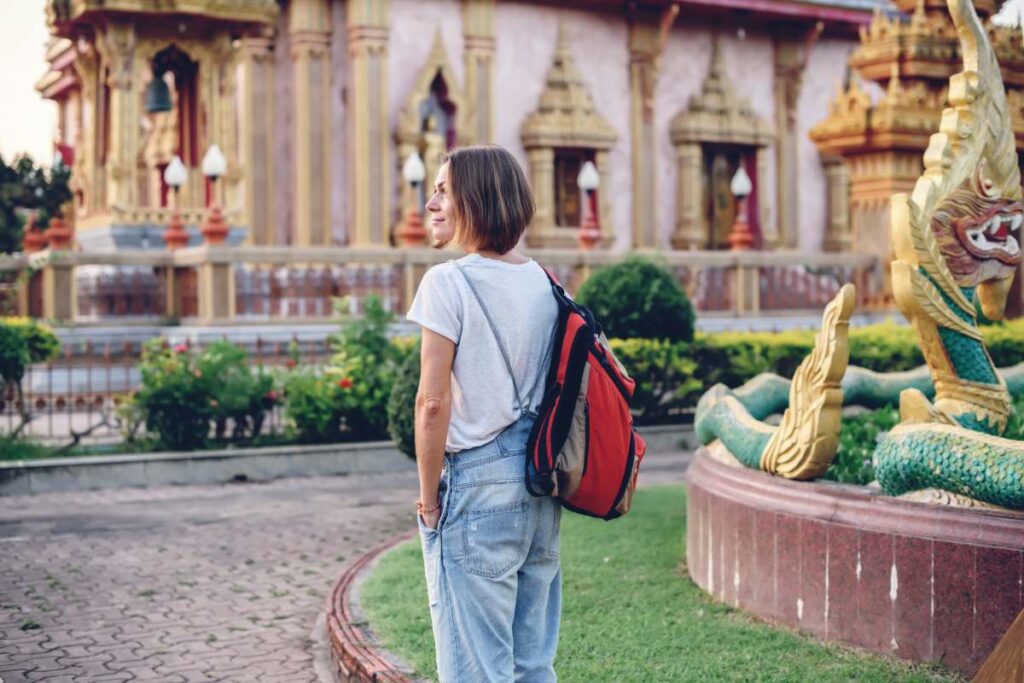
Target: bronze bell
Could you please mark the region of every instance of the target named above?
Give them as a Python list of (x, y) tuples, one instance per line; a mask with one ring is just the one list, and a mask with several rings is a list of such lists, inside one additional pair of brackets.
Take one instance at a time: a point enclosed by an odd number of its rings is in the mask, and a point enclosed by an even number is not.
[(173, 107), (170, 91), (162, 76), (156, 76), (147, 86), (145, 102), (145, 109), (147, 113), (153, 113), (170, 111)]

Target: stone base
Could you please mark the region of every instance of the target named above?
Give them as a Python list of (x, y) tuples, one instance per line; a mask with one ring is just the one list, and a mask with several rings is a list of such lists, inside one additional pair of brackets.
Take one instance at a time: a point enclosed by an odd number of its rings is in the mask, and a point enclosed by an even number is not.
[[(167, 249), (163, 234), (167, 229), (168, 225), (151, 224), (143, 225), (106, 226), (75, 232), (75, 240), (83, 251), (113, 252), (123, 250), (163, 250)], [(243, 243), (248, 232), (246, 228), (232, 227), (224, 244), (228, 246), (238, 246)], [(188, 247), (202, 246), (203, 237), (198, 226), (186, 226), (185, 230), (189, 236)]]
[(823, 482), (793, 482), (750, 469), (730, 467), (714, 459), (702, 448), (688, 474), (687, 563), (691, 578), (714, 598), (766, 619), (793, 627), (829, 641), (838, 641), (916, 661), (938, 661), (969, 676), (976, 672), (1023, 607), (1021, 587), (1024, 576), (1024, 517), (1017, 513), (939, 506), (894, 499), (874, 489)]

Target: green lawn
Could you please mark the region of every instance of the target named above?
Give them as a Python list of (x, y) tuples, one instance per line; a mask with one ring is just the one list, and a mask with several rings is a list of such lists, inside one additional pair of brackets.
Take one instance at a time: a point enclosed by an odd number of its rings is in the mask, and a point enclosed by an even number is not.
[[(567, 513), (563, 515), (562, 546), (564, 581), (563, 623), (556, 670), (562, 682), (792, 681), (796, 682), (959, 681), (964, 679), (934, 667), (915, 666), (820, 642), (785, 629), (774, 628), (712, 600), (689, 580), (684, 563), (685, 535), (685, 493), (681, 485), (641, 490), (629, 515), (610, 524)], [(433, 650), (419, 542), (415, 539), (385, 556), (364, 585), (360, 599), (370, 625), (388, 649), (399, 654), (425, 676), (434, 677)]]

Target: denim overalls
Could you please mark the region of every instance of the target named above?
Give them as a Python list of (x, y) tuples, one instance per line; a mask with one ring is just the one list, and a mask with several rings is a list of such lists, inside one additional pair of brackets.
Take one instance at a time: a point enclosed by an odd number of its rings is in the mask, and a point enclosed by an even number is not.
[[(559, 557), (560, 504), (552, 497), (534, 498), (525, 488), (526, 442), (537, 415), (529, 410), (532, 395), (522, 402), (513, 376), (513, 385), (520, 417), (488, 443), (453, 455), (446, 453), (439, 490), (442, 506), (437, 530), (419, 524), (440, 683), (473, 683), (519, 681), (542, 683), (556, 680), (553, 665), (557, 647), (561, 608), (561, 577)], [(511, 375), (507, 353), (485, 307), (485, 313)], [(467, 275), (467, 279), (482, 308), (483, 303)]]

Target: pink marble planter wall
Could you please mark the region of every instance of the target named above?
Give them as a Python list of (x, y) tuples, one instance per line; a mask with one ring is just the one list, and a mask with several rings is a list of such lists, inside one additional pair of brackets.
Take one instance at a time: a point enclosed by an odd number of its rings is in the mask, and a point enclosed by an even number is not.
[(820, 636), (917, 661), (937, 661), (972, 676), (1024, 606), (1024, 518), (1004, 513), (971, 511), (899, 501), (864, 488), (825, 483), (795, 483), (757, 471), (724, 466), (700, 452), (688, 473), (687, 563), (692, 579), (715, 598), (764, 618)]

